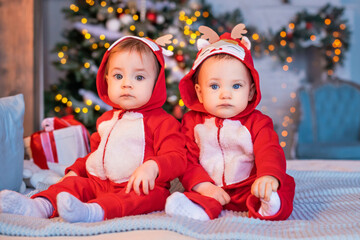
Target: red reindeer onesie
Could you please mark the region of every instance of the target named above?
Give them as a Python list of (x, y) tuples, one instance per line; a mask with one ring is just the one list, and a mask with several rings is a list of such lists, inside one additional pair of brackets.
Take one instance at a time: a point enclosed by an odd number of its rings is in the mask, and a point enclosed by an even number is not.
[[(210, 36), (209, 43), (199, 51), (191, 71), (181, 80), (179, 87), (182, 98), (186, 106), (192, 110), (185, 114), (182, 123), (182, 131), (186, 136), (186, 140), (188, 164), (186, 171), (181, 177), (181, 181), (185, 188), (185, 194), (188, 198), (202, 207), (211, 219), (217, 218), (223, 208), (236, 211), (249, 211), (249, 217), (272, 220), (283, 220), (288, 218), (292, 211), (295, 186), (293, 178), (286, 174), (286, 161), (271, 119), (255, 109), (261, 98), (259, 79), (258, 74), (254, 67), (252, 58), (249, 48), (250, 44), (245, 36), (242, 40), (234, 37), (234, 33), (226, 33), (219, 37), (214, 33), (218, 37)], [(240, 60), (249, 70), (256, 88), (255, 95), (245, 110), (235, 116), (228, 119), (219, 118), (208, 114), (198, 99), (195, 90), (193, 77), (198, 66), (210, 56), (223, 53), (228, 54)], [(277, 192), (281, 201), (280, 210), (274, 216), (264, 217), (257, 212), (262, 202), (251, 194), (251, 186), (257, 178), (267, 175), (277, 177), (280, 184)], [(231, 197), (231, 202), (223, 206), (215, 199), (200, 194), (192, 190), (194, 186), (203, 182), (210, 182), (224, 189)]]
[[(52, 186), (47, 190), (33, 196), (47, 198), (55, 208), (52, 217), (57, 216), (56, 195), (61, 192), (68, 192), (85, 203), (97, 203), (103, 208), (105, 219), (152, 212), (164, 209), (166, 199), (169, 195), (170, 181), (183, 173), (186, 167), (186, 161), (185, 140), (180, 131), (180, 125), (178, 121), (163, 110), (162, 106), (166, 100), (166, 88), (164, 72), (164, 60), (161, 47), (149, 39), (134, 37), (123, 37), (114, 43), (105, 53), (97, 75), (97, 88), (100, 98), (106, 103), (112, 106), (113, 110), (104, 113), (97, 121), (97, 131), (91, 137), (91, 152), (83, 158), (79, 158), (74, 164), (66, 169), (66, 173), (73, 170), (78, 176), (65, 178), (63, 181)], [(110, 50), (121, 41), (127, 38), (132, 38), (144, 42), (154, 53), (161, 67), (151, 98), (146, 104), (137, 109), (126, 111), (121, 109), (110, 101), (107, 92), (107, 86), (104, 73)], [(155, 183), (155, 187), (148, 195), (142, 194), (138, 196), (133, 190), (126, 195), (125, 188), (130, 177), (136, 168), (149, 159), (154, 160), (158, 165), (159, 173)]]

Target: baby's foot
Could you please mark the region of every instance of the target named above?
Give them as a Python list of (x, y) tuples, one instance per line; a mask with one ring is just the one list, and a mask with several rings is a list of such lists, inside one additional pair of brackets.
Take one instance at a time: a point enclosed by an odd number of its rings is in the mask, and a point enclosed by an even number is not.
[(104, 220), (104, 212), (100, 205), (96, 203), (84, 203), (72, 195), (66, 192), (62, 192), (57, 195), (57, 202), (58, 212), (61, 217), (68, 222), (98, 222)]
[(4, 190), (0, 192), (0, 213), (6, 213), (27, 216), (32, 216), (42, 218), (47, 218), (51, 216), (54, 210), (53, 206), (52, 206), (51, 202), (46, 199), (41, 197), (32, 199), (25, 196), (17, 192), (12, 191), (8, 190)]
[(210, 220), (209, 216), (207, 214), (203, 208), (199, 205), (195, 203), (190, 200), (182, 193), (178, 192), (174, 192), (171, 196), (168, 197), (166, 201), (165, 210), (166, 214), (173, 216), (183, 216), (194, 219), (204, 221)]
[(281, 202), (279, 196), (277, 192), (272, 192), (269, 202), (261, 199), (261, 206), (257, 213), (261, 214), (263, 216), (272, 216), (276, 214), (280, 209), (281, 206)]

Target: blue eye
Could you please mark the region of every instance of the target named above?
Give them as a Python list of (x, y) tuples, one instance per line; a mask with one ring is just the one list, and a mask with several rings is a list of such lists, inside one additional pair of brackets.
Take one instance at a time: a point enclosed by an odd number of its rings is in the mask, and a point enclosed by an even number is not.
[(139, 75), (135, 77), (135, 79), (140, 81), (146, 78), (140, 75)]
[(238, 89), (242, 86), (239, 84), (234, 84), (233, 87), (234, 89)]
[(120, 74), (115, 74), (114, 77), (116, 79), (120, 80), (124, 77)]
[(216, 84), (211, 84), (210, 87), (214, 90), (218, 89), (220, 87)]

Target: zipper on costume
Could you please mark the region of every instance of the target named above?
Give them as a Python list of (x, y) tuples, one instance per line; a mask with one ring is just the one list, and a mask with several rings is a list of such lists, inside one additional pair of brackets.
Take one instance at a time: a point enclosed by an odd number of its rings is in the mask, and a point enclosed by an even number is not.
[(222, 180), (223, 186), (226, 186), (225, 177), (225, 158), (223, 149), (221, 145), (220, 138), (220, 131), (223, 126), (223, 121), (225, 120), (221, 119), (218, 119), (218, 123), (217, 125), (218, 129), (217, 136), (218, 143), (222, 154), (223, 165), (223, 169)]
[[(120, 113), (117, 120), (115, 122), (111, 128), (111, 130), (110, 130), (105, 143), (104, 148), (102, 160), (103, 165), (104, 167), (105, 154), (108, 141), (112, 131), (113, 131), (113, 130), (115, 126), (118, 121), (119, 120), (120, 120), (126, 111), (122, 110), (124, 111), (120, 112)], [(106, 174), (105, 170), (106, 171), (105, 167), (104, 168), (105, 176)]]

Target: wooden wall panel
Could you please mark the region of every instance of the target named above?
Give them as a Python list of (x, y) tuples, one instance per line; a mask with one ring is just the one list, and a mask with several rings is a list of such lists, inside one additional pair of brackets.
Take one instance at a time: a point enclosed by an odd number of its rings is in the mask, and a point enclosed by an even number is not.
[(34, 0), (0, 0), (0, 97), (14, 95), (19, 93), (23, 93), (25, 101), (24, 135), (26, 136), (31, 134), (34, 130), (34, 114), (35, 110), (34, 97)]

